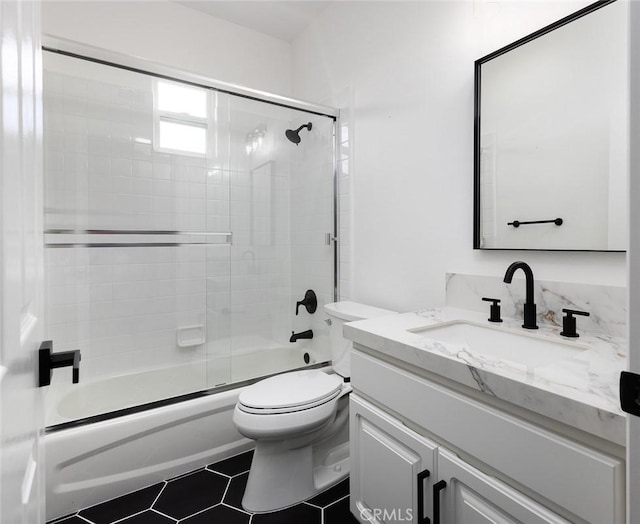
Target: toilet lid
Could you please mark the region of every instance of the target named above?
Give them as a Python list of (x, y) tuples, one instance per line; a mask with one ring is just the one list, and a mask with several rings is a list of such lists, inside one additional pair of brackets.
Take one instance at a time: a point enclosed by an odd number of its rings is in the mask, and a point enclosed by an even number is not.
[(317, 404), (323, 400), (333, 398), (342, 387), (342, 378), (336, 375), (330, 375), (317, 370), (305, 370), (275, 376), (258, 382), (242, 391), (239, 396), (239, 402), (245, 406), (258, 409), (273, 409), (296, 408), (310, 404)]

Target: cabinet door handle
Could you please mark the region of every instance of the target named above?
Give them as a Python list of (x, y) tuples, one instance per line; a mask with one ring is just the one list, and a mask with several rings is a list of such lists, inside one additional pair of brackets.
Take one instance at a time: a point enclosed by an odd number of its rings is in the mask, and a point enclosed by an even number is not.
[(434, 524), (440, 524), (440, 491), (447, 487), (446, 481), (442, 480), (433, 485), (433, 520)]
[(424, 480), (430, 476), (430, 472), (427, 468), (425, 470), (417, 474), (417, 493), (418, 501), (417, 508), (418, 506), (417, 514), (418, 512), (417, 524), (430, 524), (430, 519), (424, 516)]

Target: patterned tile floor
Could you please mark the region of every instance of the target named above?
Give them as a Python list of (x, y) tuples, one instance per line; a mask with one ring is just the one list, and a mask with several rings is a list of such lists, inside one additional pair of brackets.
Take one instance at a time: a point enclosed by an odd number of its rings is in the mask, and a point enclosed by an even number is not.
[(241, 509), (241, 501), (248, 476), (253, 452), (249, 451), (211, 465), (207, 467), (82, 510), (73, 515), (52, 521), (48, 524), (255, 524), (358, 524), (349, 510), (348, 479), (307, 501), (287, 509), (267, 514), (252, 514)]

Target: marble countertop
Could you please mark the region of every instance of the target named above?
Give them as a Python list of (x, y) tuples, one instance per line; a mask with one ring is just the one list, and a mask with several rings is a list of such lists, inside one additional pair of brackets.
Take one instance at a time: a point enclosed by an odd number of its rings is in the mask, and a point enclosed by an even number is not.
[(454, 320), (467, 320), (502, 330), (512, 330), (520, 334), (533, 333), (521, 328), (522, 320), (506, 319), (500, 324), (488, 322), (486, 314), (448, 307), (347, 323), (344, 327), (344, 335), (356, 343), (415, 366), (552, 419), (624, 446), (626, 441), (626, 416), (619, 406), (618, 383), (620, 372), (626, 368), (626, 339), (581, 332), (579, 339), (568, 339), (559, 335), (561, 327), (542, 325), (534, 332), (536, 336), (579, 346), (584, 349), (569, 358), (531, 369), (501, 360), (475, 355), (465, 346), (439, 342), (429, 338), (428, 332), (411, 332), (407, 330)]

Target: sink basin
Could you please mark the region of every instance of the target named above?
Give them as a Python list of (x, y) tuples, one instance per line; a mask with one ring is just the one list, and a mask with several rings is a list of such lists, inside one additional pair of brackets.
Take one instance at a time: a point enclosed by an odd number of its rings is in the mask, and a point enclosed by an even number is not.
[(476, 357), (484, 357), (523, 366), (529, 369), (544, 366), (579, 355), (583, 351), (589, 346), (573, 342), (550, 339), (533, 334), (501, 328), (496, 328), (469, 321), (453, 321), (407, 330), (413, 333), (421, 334), (434, 341), (457, 346), (463, 346), (468, 353)]

